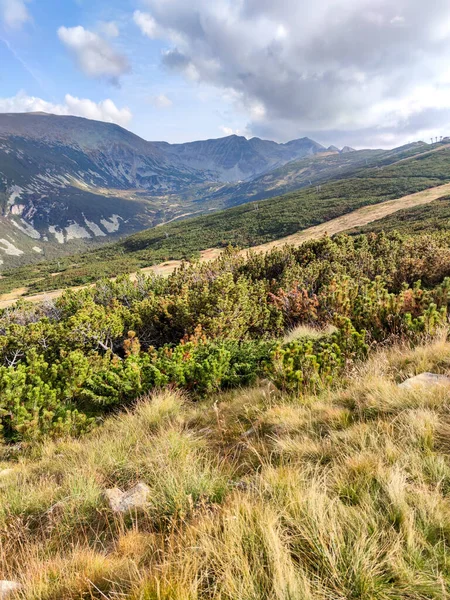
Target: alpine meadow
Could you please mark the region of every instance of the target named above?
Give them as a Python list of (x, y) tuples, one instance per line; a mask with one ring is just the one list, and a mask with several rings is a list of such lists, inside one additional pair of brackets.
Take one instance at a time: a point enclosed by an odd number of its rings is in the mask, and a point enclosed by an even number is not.
[(0, 600), (444, 600), (450, 597), (450, 87), (450, 6), (445, 1), (353, 0), (234, 2), (135, 0), (56, 3), (52, 0), (0, 0), (0, 414)]

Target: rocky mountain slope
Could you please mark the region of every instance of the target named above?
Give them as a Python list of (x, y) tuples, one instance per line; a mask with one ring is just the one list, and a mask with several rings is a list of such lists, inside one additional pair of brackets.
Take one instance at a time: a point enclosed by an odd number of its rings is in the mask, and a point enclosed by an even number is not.
[(63, 250), (78, 248), (93, 240), (100, 241), (112, 236), (130, 233), (156, 224), (210, 209), (212, 205), (198, 204), (199, 198), (224, 183), (250, 179), (291, 160), (324, 151), (321, 145), (306, 138), (284, 144), (235, 136), (185, 144), (170, 145), (164, 142), (148, 142), (118, 126), (75, 117), (55, 116), (42, 113), (0, 114), (0, 259), (7, 264), (28, 260), (30, 256), (43, 254), (52, 257), (61, 252), (63, 244), (69, 246)]
[(323, 146), (306, 137), (283, 144), (256, 138), (248, 140), (242, 136), (232, 135), (224, 138), (180, 144), (155, 143), (156, 147), (164, 151), (174, 162), (181, 161), (185, 167), (190, 167), (203, 173), (206, 179), (225, 183), (251, 179), (274, 168), (301, 157), (311, 156), (326, 151)]
[(234, 135), (223, 138), (180, 144), (147, 141), (116, 125), (74, 117), (27, 113), (23, 114), (0, 114), (0, 264), (5, 268), (39, 260), (57, 258), (63, 254), (78, 252), (93, 244), (182, 218), (193, 216), (306, 187), (348, 174), (353, 170), (386, 159), (389, 163), (397, 157), (398, 151), (354, 150), (349, 148), (324, 147), (306, 137), (282, 144), (257, 138), (248, 139)]
[(333, 146), (329, 147), (325, 152), (320, 152), (310, 156), (291, 161), (247, 181), (225, 184), (212, 190), (205, 190), (202, 201), (225, 208), (256, 200), (269, 198), (310, 186), (314, 186), (333, 179), (339, 179), (350, 176), (358, 170), (373, 167), (379, 168), (424, 152), (428, 151), (429, 146), (421, 141), (389, 150), (373, 150), (369, 149), (356, 151), (347, 147), (340, 150)]

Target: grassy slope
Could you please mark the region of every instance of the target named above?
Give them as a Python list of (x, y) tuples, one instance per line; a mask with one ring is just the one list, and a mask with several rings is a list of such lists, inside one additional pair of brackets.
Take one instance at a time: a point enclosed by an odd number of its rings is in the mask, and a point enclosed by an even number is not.
[(314, 187), (267, 200), (247, 204), (211, 215), (172, 223), (142, 232), (116, 244), (85, 254), (15, 270), (5, 273), (0, 281), (0, 293), (5, 293), (16, 287), (28, 286), (31, 293), (87, 283), (98, 279), (103, 276), (113, 276), (170, 259), (191, 258), (199, 251), (211, 247), (221, 247), (230, 244), (247, 247), (268, 242), (335, 218), (361, 207), (400, 197), (450, 181), (450, 152), (447, 147), (439, 151), (429, 153), (385, 167), (359, 170), (352, 178), (323, 184), (319, 193)]
[(403, 232), (422, 232), (431, 231), (448, 230), (450, 226), (450, 197), (446, 196), (435, 201), (425, 206), (420, 206), (400, 211), (360, 228), (351, 229), (351, 233), (363, 233), (387, 231), (386, 232), (395, 230)]
[[(450, 591), (448, 556), (450, 517), (447, 497), (450, 487), (448, 414), (450, 403), (447, 389), (403, 390), (395, 385), (406, 377), (424, 371), (449, 372), (450, 344), (439, 340), (414, 350), (399, 348), (378, 353), (361, 372), (336, 388), (302, 400), (279, 394), (265, 386), (211, 397), (198, 406), (168, 390), (145, 400), (132, 412), (113, 418), (88, 438), (49, 443), (15, 459), (14, 450), (4, 451), (2, 467), (12, 470), (0, 475), (0, 578), (18, 579), (24, 584), (22, 598), (42, 600), (121, 597), (133, 600), (328, 600), (341, 598), (367, 600), (442, 600)], [(126, 489), (141, 480), (151, 488), (149, 507), (124, 517), (113, 514), (102, 499), (103, 489), (116, 486)]]
[(388, 165), (397, 160), (401, 160), (428, 151), (432, 151), (441, 145), (428, 146), (421, 141), (388, 151), (378, 150), (362, 150), (340, 154), (321, 153), (314, 156), (294, 161), (260, 176), (251, 181), (222, 186), (218, 190), (205, 194), (203, 199), (212, 205), (224, 208), (250, 201), (264, 199), (284, 194), (312, 185), (336, 179), (341, 179), (349, 177), (357, 170), (363, 168)]

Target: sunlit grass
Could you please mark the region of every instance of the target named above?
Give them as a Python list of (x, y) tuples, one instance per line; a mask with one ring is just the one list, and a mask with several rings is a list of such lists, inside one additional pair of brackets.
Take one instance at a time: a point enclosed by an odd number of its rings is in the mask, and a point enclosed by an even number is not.
[[(278, 393), (268, 385), (217, 395), (197, 404), (177, 393), (164, 391), (142, 400), (133, 411), (110, 418), (101, 428), (80, 440), (68, 439), (35, 447), (0, 465), (13, 470), (0, 479), (0, 578), (19, 580), (24, 586), (19, 597), (41, 600), (96, 598), (128, 598), (134, 600), (350, 600), (442, 600), (450, 593), (449, 547), (450, 543), (450, 423), (450, 389), (441, 386), (409, 390), (397, 387), (399, 381), (422, 370), (446, 373), (450, 366), (450, 344), (440, 339), (415, 349), (399, 347), (377, 353), (350, 381), (320, 394), (300, 398)], [(115, 486), (127, 489), (141, 480), (152, 490), (145, 511), (115, 515), (103, 500), (103, 489)]]

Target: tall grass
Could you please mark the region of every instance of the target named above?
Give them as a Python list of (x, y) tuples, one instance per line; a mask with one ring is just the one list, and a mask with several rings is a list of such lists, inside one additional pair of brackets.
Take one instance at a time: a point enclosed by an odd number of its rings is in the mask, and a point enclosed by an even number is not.
[[(0, 578), (17, 579), (24, 585), (19, 597), (43, 600), (94, 598), (128, 598), (132, 600), (401, 600), (445, 599), (450, 593), (449, 547), (450, 543), (450, 390), (442, 386), (409, 390), (398, 387), (397, 382), (422, 370), (446, 373), (450, 368), (450, 344), (441, 339), (415, 349), (400, 347), (377, 353), (349, 383), (314, 396), (300, 398), (277, 393), (265, 386), (217, 395), (198, 405), (168, 390), (142, 400), (134, 411), (112, 418), (97, 431), (82, 440), (67, 440), (22, 450), (1, 464), (13, 470), (0, 477)], [(104, 488), (118, 486), (125, 489), (143, 480), (151, 491), (147, 509), (122, 516), (112, 513), (101, 497)]]

